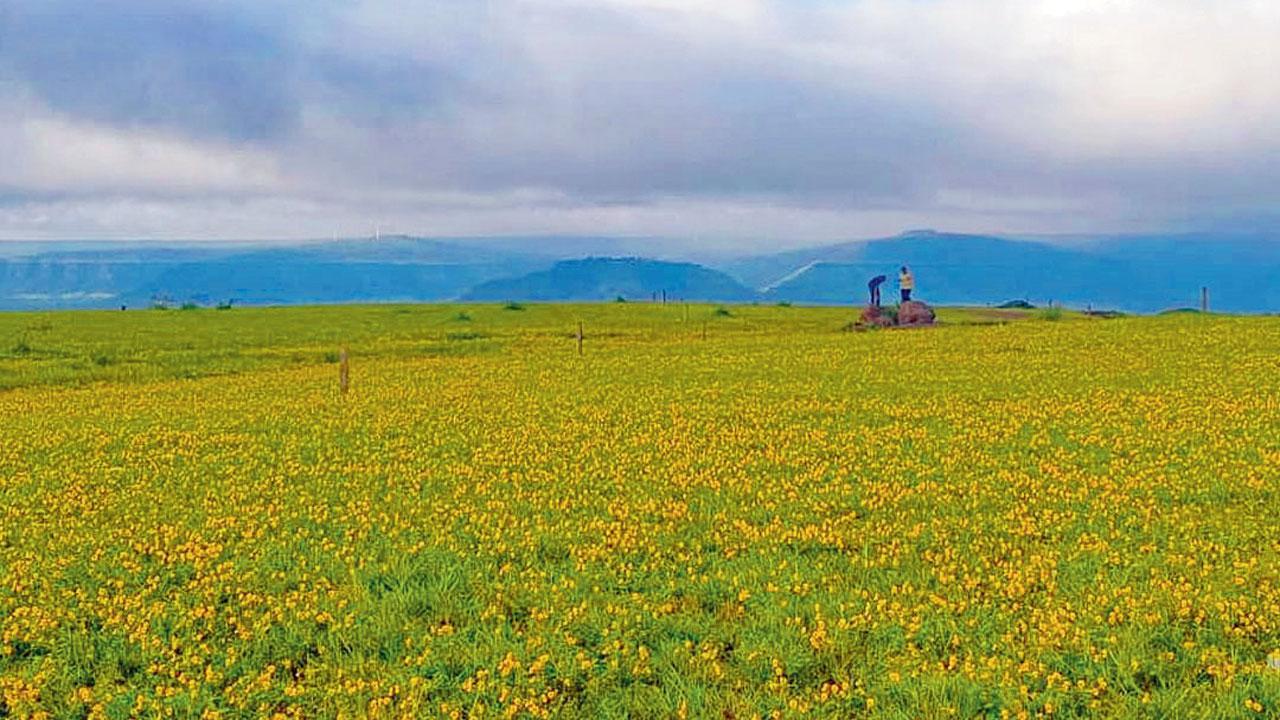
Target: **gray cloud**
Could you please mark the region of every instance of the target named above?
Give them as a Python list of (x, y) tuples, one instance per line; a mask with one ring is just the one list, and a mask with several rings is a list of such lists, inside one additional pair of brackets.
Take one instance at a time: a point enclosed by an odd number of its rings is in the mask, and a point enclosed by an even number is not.
[(8, 0), (0, 5), (0, 197), (0, 237), (105, 235), (298, 236), (361, 231), (378, 221), (406, 232), (616, 232), (755, 239), (787, 235), (796, 240), (887, 233), (906, 225), (1022, 232), (1121, 230), (1257, 222), (1278, 207), (1280, 89), (1269, 76), (1279, 64), (1280, 8), (1250, 0), (1062, 4), (1048, 0), (859, 0), (794, 3), (777, 0), (440, 0), (425, 3), (172, 0)]
[(285, 18), (260, 19), (238, 11), (235, 4), (172, 2), (161, 0), (18, 0), (9, 2), (0, 33), (0, 72), (18, 79), (54, 111), (111, 125), (160, 127), (198, 134), (214, 134), (239, 140), (278, 138), (296, 129), (300, 106), (296, 87), (299, 59), (294, 44), (281, 34)]

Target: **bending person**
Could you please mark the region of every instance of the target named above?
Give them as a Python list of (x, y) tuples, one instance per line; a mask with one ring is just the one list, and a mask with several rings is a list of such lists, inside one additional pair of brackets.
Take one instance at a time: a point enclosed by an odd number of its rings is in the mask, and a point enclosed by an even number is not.
[(878, 275), (870, 280), (868, 285), (870, 296), (870, 305), (874, 307), (879, 307), (881, 303), (881, 296), (880, 287), (886, 280), (886, 275)]

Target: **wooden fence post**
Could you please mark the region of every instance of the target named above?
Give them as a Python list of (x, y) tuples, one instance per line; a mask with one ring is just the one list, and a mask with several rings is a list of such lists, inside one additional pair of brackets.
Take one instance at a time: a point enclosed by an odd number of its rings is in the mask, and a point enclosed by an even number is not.
[(1209, 309), (1209, 295), (1207, 286), (1202, 286), (1201, 291), (1201, 313), (1208, 313)]
[(349, 357), (347, 349), (344, 346), (339, 353), (339, 381), (340, 393), (344, 395), (348, 393), (350, 377)]
[(583, 355), (583, 343), (584, 337), (583, 324), (581, 321), (578, 323), (577, 340), (577, 346), (579, 356)]

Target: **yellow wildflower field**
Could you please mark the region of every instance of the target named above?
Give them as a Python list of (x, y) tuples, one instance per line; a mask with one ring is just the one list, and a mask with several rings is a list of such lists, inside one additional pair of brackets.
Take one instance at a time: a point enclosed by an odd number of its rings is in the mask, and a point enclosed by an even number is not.
[[(715, 717), (1274, 717), (1280, 714), (1280, 672), (1267, 661), (1280, 647), (1280, 319), (1184, 316), (949, 326), (917, 331), (843, 332), (847, 309), (618, 307), (357, 309), (11, 316), (0, 323), (6, 345), (27, 348), (0, 361), (0, 533), (0, 717)], [(333, 354), (351, 341), (351, 391), (340, 395)], [(575, 338), (577, 318), (587, 317), (583, 355)]]

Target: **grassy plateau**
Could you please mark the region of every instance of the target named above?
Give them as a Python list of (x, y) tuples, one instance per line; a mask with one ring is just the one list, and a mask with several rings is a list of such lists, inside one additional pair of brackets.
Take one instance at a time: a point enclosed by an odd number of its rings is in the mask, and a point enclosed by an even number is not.
[[(1101, 320), (1072, 315), (943, 308), (936, 329), (846, 332), (855, 309), (624, 304), (370, 306), (0, 314), (0, 718), (514, 717), (713, 718), (794, 717), (959, 718), (1050, 717), (1235, 718), (1280, 717), (1280, 318), (1179, 315)], [(339, 351), (350, 352), (350, 392), (339, 393)]]

